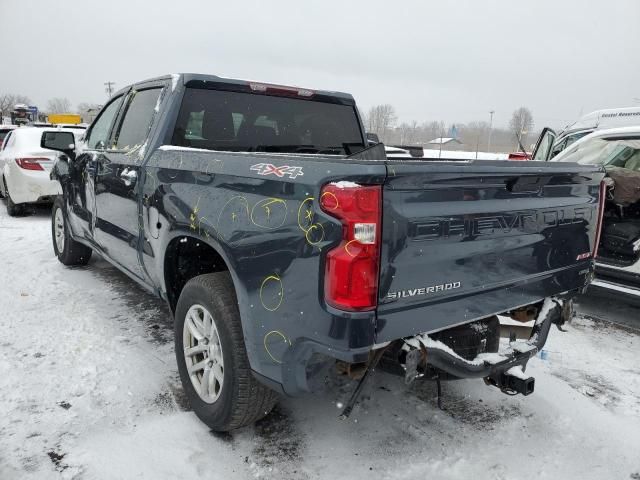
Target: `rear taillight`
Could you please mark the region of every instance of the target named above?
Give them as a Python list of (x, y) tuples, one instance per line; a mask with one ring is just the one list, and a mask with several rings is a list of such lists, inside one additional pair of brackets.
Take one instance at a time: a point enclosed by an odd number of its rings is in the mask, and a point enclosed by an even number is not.
[(598, 218), (597, 225), (595, 240), (593, 252), (593, 258), (597, 257), (598, 250), (600, 241), (602, 224), (604, 211), (605, 207), (607, 187), (606, 189), (606, 184), (603, 180), (600, 184), (599, 195), (599, 203), (597, 217)]
[(340, 244), (328, 252), (326, 259), (324, 288), (326, 302), (333, 307), (344, 310), (357, 311), (371, 310), (376, 308), (378, 292), (378, 270), (380, 250), (381, 215), (381, 186), (361, 186), (348, 181), (335, 184), (329, 184), (323, 187), (320, 199), (320, 206), (324, 212), (339, 219), (343, 225), (342, 240)]
[(33, 157), (24, 157), (22, 158), (16, 158), (16, 164), (21, 168), (27, 170), (39, 170), (41, 171), (45, 169), (40, 165), (39, 161), (49, 161), (49, 158)]

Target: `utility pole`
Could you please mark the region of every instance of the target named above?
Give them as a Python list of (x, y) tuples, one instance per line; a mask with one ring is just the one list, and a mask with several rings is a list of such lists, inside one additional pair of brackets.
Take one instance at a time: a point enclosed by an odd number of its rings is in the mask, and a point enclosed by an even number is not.
[(110, 97), (112, 96), (114, 88), (115, 82), (111, 81), (108, 81), (104, 83), (105, 87), (105, 91), (108, 95)]
[(490, 115), (490, 123), (488, 137), (488, 141), (487, 152), (491, 152), (491, 144), (492, 128), (492, 124), (493, 116), (495, 112), (496, 111), (493, 110), (489, 111)]

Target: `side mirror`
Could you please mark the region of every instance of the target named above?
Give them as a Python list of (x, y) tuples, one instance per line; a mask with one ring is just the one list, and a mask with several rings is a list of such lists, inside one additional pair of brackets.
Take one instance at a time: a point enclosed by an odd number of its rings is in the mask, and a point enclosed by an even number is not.
[(50, 132), (44, 132), (41, 139), (41, 147), (44, 148), (61, 152), (65, 154), (71, 158), (75, 158), (74, 152), (75, 150), (75, 138), (72, 132), (58, 131), (54, 131)]

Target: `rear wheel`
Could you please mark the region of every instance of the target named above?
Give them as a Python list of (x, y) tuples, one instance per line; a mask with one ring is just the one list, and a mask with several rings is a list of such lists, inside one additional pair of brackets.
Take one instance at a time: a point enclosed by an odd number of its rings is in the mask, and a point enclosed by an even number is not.
[(18, 204), (14, 203), (12, 199), (8, 188), (5, 180), (3, 178), (4, 185), (4, 189), (6, 193), (6, 204), (7, 212), (9, 216), (18, 216), (24, 214), (24, 210), (25, 204)]
[(278, 399), (277, 393), (257, 381), (251, 372), (247, 355), (234, 287), (228, 272), (220, 272), (198, 276), (188, 281), (182, 291), (177, 306), (175, 316), (175, 349), (179, 372), (184, 390), (196, 415), (214, 431), (228, 431), (251, 424), (268, 414)]
[(68, 266), (75, 265), (86, 265), (91, 257), (92, 249), (76, 241), (72, 238), (67, 224), (66, 207), (62, 197), (58, 196), (54, 202), (52, 210), (52, 236), (54, 252), (61, 263)]

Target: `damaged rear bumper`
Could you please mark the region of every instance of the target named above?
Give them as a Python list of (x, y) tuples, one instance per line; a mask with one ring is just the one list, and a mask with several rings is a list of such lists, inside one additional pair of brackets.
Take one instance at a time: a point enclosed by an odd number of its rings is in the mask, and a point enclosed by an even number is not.
[(520, 393), (527, 395), (534, 392), (534, 379), (525, 375), (523, 371), (529, 359), (542, 349), (547, 339), (551, 324), (562, 324), (563, 300), (548, 297), (543, 305), (533, 327), (529, 340), (510, 342), (508, 348), (496, 353), (483, 353), (471, 360), (464, 359), (446, 345), (431, 338), (426, 334), (420, 335), (406, 339), (404, 348), (409, 350), (407, 357), (406, 374), (405, 378), (409, 382), (421, 375), (419, 374), (418, 363), (423, 362), (424, 366), (430, 366), (458, 378), (484, 378), (486, 383), (496, 386), (506, 393)]

